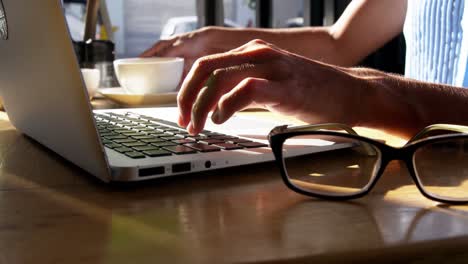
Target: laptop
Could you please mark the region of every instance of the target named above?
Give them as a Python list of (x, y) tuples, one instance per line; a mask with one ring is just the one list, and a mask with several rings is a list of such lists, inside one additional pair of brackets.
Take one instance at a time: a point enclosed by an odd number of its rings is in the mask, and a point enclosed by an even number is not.
[[(176, 124), (178, 110), (174, 107), (162, 108), (101, 110), (93, 111), (81, 75), (70, 37), (60, 0), (0, 0), (3, 5), (3, 20), (5, 26), (0, 41), (0, 95), (11, 122), (19, 131), (95, 176), (104, 181), (136, 181), (263, 162), (275, 160), (271, 151), (267, 145), (266, 136), (270, 130), (278, 124), (273, 122), (251, 118), (236, 116), (224, 124), (218, 126), (208, 121), (206, 128), (198, 137), (190, 137), (187, 132)], [(295, 145), (287, 155), (296, 155), (304, 151), (304, 146)]]

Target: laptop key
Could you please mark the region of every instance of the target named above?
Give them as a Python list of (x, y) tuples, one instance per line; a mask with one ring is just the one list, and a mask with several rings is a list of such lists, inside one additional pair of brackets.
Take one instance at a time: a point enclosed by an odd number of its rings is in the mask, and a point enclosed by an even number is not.
[(165, 130), (167, 132), (165, 133), (170, 133), (175, 134), (180, 132), (180, 130), (178, 129), (174, 129), (170, 128)]
[(107, 139), (102, 139), (102, 143), (104, 144), (108, 144), (112, 143), (112, 141)]
[(262, 143), (254, 142), (248, 142), (244, 143), (239, 143), (240, 146), (248, 148), (255, 148), (264, 147), (268, 147), (268, 145)]
[(110, 133), (113, 132), (107, 129), (98, 129), (98, 130), (100, 134), (106, 133)]
[(114, 132), (119, 133), (123, 133), (121, 134), (126, 133), (131, 133), (132, 131), (128, 129), (123, 129), (119, 128), (121, 129), (114, 129)]
[(157, 122), (159, 124), (167, 125), (173, 127), (179, 127), (178, 124), (175, 123), (170, 121), (160, 119), (156, 118), (147, 118), (147, 119)]
[(216, 146), (203, 144), (201, 143), (188, 143), (190, 144), (186, 144), (183, 146), (187, 146), (201, 152), (210, 152), (219, 151), (222, 149)]
[(166, 136), (167, 135), (163, 132), (159, 132), (155, 131), (156, 132), (150, 132), (147, 134), (158, 137), (162, 136)]
[(204, 140), (209, 138), (204, 136), (199, 136), (200, 135), (196, 136), (191, 136), (187, 137), (187, 139), (191, 139), (195, 141), (200, 140)]
[(167, 142), (163, 139), (157, 138), (152, 137), (154, 138), (146, 139), (141, 139), (142, 142), (148, 143), (152, 143)]
[(123, 128), (110, 124), (105, 127), (109, 130), (121, 129)]
[(155, 131), (155, 129), (153, 128), (146, 127), (142, 128), (137, 128), (139, 131), (144, 132), (148, 132)]
[(122, 133), (123, 135), (131, 137), (136, 136), (143, 136), (147, 134), (136, 132), (129, 132), (127, 133)]
[[(193, 137), (186, 137), (184, 138), (180, 138), (183, 139), (188, 140), (194, 142), (195, 142), (198, 140)], [(177, 134), (176, 136), (178, 136)]]
[(112, 140), (116, 143), (123, 144), (123, 143), (127, 143), (138, 142), (138, 141), (133, 139), (127, 138), (123, 139), (118, 139)]
[(219, 147), (225, 150), (232, 150), (240, 149), (244, 148), (240, 146), (235, 144), (229, 143), (219, 143), (221, 144), (216, 144), (213, 146)]
[(194, 142), (193, 140), (185, 139), (179, 139), (177, 140), (173, 140), (171, 141), (177, 144), (181, 144), (194, 143)]
[(178, 155), (186, 154), (190, 154), (198, 152), (197, 151), (191, 148), (181, 145), (177, 145), (175, 146), (171, 146), (163, 147), (163, 149), (171, 152)]
[(105, 139), (112, 140), (127, 139), (127, 137), (122, 135), (115, 135), (113, 136), (104, 136)]
[(145, 139), (154, 139), (154, 137), (152, 136), (147, 135), (143, 136), (133, 136), (132, 138), (140, 140)]
[(115, 148), (114, 150), (121, 153), (129, 152), (133, 152), (134, 150), (130, 148), (126, 147), (121, 147), (119, 148)]
[(175, 140), (179, 140), (180, 138), (172, 136), (162, 136), (164, 137), (159, 137), (161, 138), (168, 141)]
[(249, 140), (243, 139), (237, 138), (239, 139), (232, 139), (225, 141), (228, 143), (236, 144), (243, 143), (248, 143), (253, 142)]
[(129, 157), (133, 159), (139, 159), (147, 157), (143, 154), (139, 152), (133, 151), (135, 152), (125, 152), (124, 154)]
[(151, 125), (147, 125), (150, 126), (156, 130), (157, 129), (162, 129), (160, 128), (164, 127), (159, 124), (152, 122)]
[(199, 140), (200, 143), (207, 144), (215, 144), (224, 143), (224, 141), (223, 140), (213, 139), (202, 139), (204, 140)]
[(148, 121), (149, 122), (143, 122), (139, 123), (142, 125), (151, 126), (155, 125), (153, 123)]
[(222, 135), (222, 134), (215, 132), (207, 131), (203, 131), (199, 133), (201, 134), (199, 135), (206, 136), (218, 136)]
[(133, 142), (129, 143), (123, 143), (122, 145), (126, 146), (127, 147), (134, 147), (143, 146), (147, 146), (147, 144), (142, 142)]
[(132, 127), (136, 125), (137, 124), (135, 124), (131, 122), (127, 122), (123, 121), (125, 122), (119, 122), (119, 124), (123, 126), (127, 126)]
[(178, 145), (176, 143), (170, 142), (165, 141), (165, 142), (152, 143), (151, 145), (158, 147), (176, 146)]
[(112, 149), (122, 147), (122, 145), (120, 144), (115, 143), (111, 143), (109, 144), (105, 144), (105, 146)]
[(142, 152), (143, 151), (156, 150), (160, 148), (151, 145), (147, 145), (145, 146), (141, 146), (133, 147), (134, 150)]
[(168, 151), (160, 149), (155, 150), (143, 151), (144, 154), (150, 157), (154, 157), (167, 156), (172, 155), (172, 153)]
[(115, 133), (101, 133), (100, 135), (101, 137), (112, 136), (116, 136), (120, 134)]
[(210, 139), (227, 140), (231, 140), (238, 139), (237, 137), (224, 135), (217, 135), (215, 136), (210, 136)]
[(149, 120), (141, 116), (137, 117), (139, 118), (139, 122), (141, 123), (146, 122), (150, 121)]

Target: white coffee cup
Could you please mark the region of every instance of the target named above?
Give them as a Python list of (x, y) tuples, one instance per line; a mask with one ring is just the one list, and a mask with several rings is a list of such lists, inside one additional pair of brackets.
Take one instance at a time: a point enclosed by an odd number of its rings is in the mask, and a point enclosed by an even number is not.
[(156, 57), (152, 58), (139, 58), (121, 59), (114, 61), (115, 72), (120, 84), (128, 93), (139, 94), (151, 94), (175, 92), (181, 79), (184, 63), (184, 59), (174, 57), (170, 58), (160, 57)]
[(97, 69), (81, 69), (82, 74), (84, 82), (88, 91), (88, 94), (91, 99), (94, 96), (96, 92), (99, 87), (100, 81), (100, 71)]

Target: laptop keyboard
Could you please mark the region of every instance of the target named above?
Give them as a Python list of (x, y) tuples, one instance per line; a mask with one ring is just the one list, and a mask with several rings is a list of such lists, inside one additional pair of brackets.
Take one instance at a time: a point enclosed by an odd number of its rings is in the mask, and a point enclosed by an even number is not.
[(208, 152), (225, 151), (249, 148), (268, 147), (265, 144), (206, 130), (202, 131), (198, 136), (191, 136), (185, 129), (180, 127), (175, 123), (165, 120), (129, 112), (125, 114), (107, 113), (95, 114), (97, 126), (102, 142), (106, 147), (114, 150), (133, 159), (137, 159), (175, 155), (193, 154), (200, 152)]

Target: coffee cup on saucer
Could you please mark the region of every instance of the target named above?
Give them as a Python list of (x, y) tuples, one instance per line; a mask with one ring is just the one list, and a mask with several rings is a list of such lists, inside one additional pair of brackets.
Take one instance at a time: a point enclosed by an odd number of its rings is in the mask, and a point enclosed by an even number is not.
[(94, 96), (96, 92), (99, 87), (100, 81), (100, 71), (97, 69), (89, 69), (83, 68), (81, 70), (84, 82), (88, 91), (88, 94), (91, 99)]
[(134, 94), (154, 94), (175, 92), (182, 76), (184, 62), (184, 58), (170, 57), (154, 57), (152, 58), (138, 58), (120, 59), (114, 61), (114, 67), (117, 78), (121, 86), (127, 93)]

